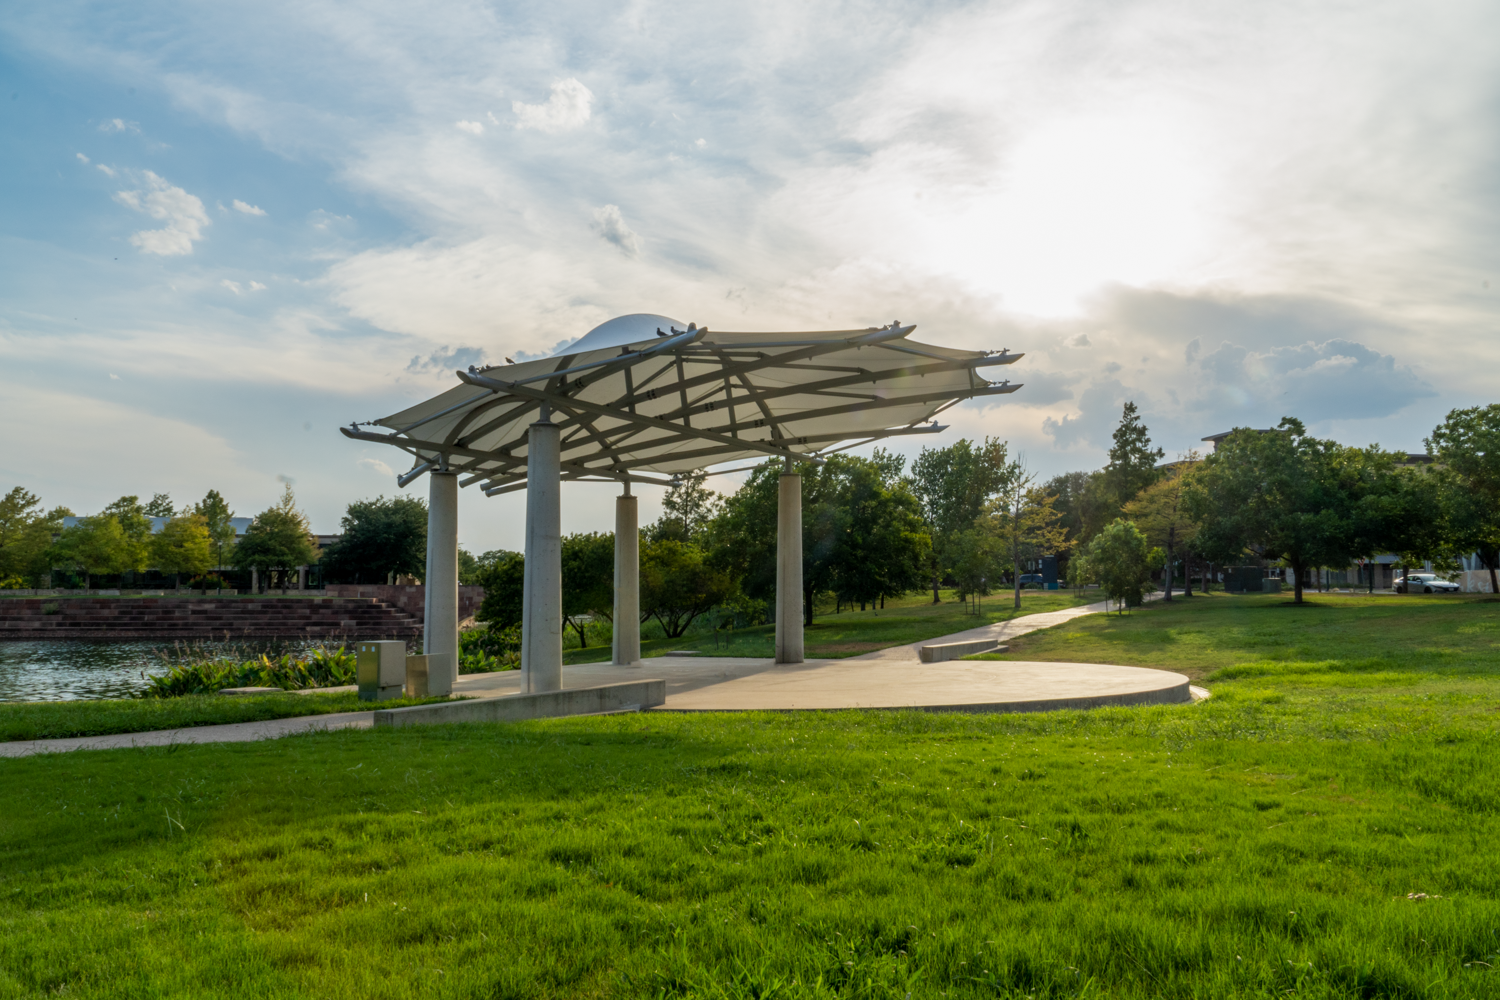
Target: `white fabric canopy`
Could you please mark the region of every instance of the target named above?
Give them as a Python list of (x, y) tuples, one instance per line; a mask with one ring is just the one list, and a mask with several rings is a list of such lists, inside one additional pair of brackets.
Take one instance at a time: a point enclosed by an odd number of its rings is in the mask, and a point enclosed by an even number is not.
[(691, 326), (684, 330), (665, 317), (637, 313), (605, 323), (555, 357), (457, 372), (462, 384), (415, 406), (364, 425), (342, 428), (348, 437), (393, 445), (414, 455), (415, 466), (397, 480), (403, 487), (422, 472), (441, 468), (467, 476), (460, 485), (481, 483), (489, 496), (525, 488), (528, 427), (545, 407), (561, 430), (562, 478), (664, 483), (677, 474), (770, 455), (817, 461), (825, 450), (902, 434), (935, 432), (932, 417), (965, 398), (1013, 392), (1021, 385), (989, 381), (976, 373), (979, 368), (1014, 363), (1023, 354), (958, 350), (910, 341), (913, 326), (807, 333), (724, 333)]

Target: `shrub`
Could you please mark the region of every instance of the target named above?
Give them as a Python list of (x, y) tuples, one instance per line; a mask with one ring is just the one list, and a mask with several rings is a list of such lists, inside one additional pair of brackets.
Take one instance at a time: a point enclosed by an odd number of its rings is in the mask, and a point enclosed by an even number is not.
[(334, 649), (318, 646), (299, 659), (288, 653), (243, 658), (235, 655), (203, 655), (199, 650), (178, 648), (171, 654), (159, 654), (165, 673), (145, 676), (148, 685), (141, 697), (175, 697), (190, 694), (206, 694), (230, 687), (262, 686), (294, 690), (352, 684), (356, 679), (356, 655), (341, 646)]
[(467, 631), (460, 634), (459, 673), (483, 673), (518, 669), (520, 665), (521, 630), (518, 624), (497, 630), (492, 625)]

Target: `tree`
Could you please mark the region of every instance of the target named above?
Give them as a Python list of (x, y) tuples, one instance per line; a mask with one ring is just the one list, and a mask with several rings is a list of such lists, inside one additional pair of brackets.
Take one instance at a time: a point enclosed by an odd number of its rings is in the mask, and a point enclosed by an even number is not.
[(1294, 573), (1295, 603), (1303, 603), (1303, 571), (1317, 566), (1344, 565), (1359, 555), (1368, 555), (1394, 541), (1392, 511), (1397, 505), (1388, 494), (1393, 457), (1377, 449), (1361, 450), (1309, 437), (1299, 419), (1287, 417), (1272, 431), (1237, 428), (1196, 469), (1185, 491), (1186, 512), (1201, 524), (1199, 543), (1212, 557), (1229, 563), (1248, 548), (1265, 558), (1285, 560)]
[(136, 566), (134, 548), (116, 516), (111, 514), (102, 514), (91, 517), (79, 518), (75, 525), (62, 531), (57, 542), (48, 553), (53, 564), (83, 570), (86, 589), (92, 588), (92, 577), (98, 575), (122, 573)]
[[(803, 603), (805, 624), (810, 624), (813, 595), (832, 590), (844, 599), (870, 601), (900, 594), (919, 584), (929, 544), (916, 497), (899, 477), (900, 465), (883, 454), (872, 460), (845, 455), (833, 455), (823, 466), (801, 465), (803, 548)], [(721, 512), (703, 535), (712, 565), (729, 573), (751, 599), (770, 600), (775, 594), (778, 496), (782, 463), (772, 460), (757, 468), (742, 487), (724, 500)]]
[(152, 500), (145, 505), (143, 509), (144, 514), (151, 517), (165, 517), (170, 518), (175, 515), (175, 508), (168, 494), (164, 493), (158, 493), (153, 496)]
[(1101, 490), (1109, 500), (1114, 511), (1118, 512), (1148, 486), (1157, 481), (1162, 473), (1155, 467), (1164, 455), (1164, 450), (1152, 447), (1148, 429), (1141, 420), (1136, 406), (1132, 400), (1124, 404), (1121, 421), (1113, 433), (1108, 462), (1102, 472)]
[(1129, 521), (1116, 519), (1095, 537), (1084, 550), (1083, 556), (1088, 571), (1097, 578), (1108, 599), (1116, 601), (1118, 607), (1138, 607), (1143, 603), (1152, 570), (1162, 562), (1162, 552), (1150, 546), (1147, 538)]
[[(491, 623), (491, 627), (507, 628), (522, 623), (524, 602), (525, 561), (523, 553), (502, 552), (498, 558), (482, 566), (478, 579), (485, 589), (485, 594), (475, 620)], [(486, 558), (497, 553), (485, 553)]]
[(1077, 471), (1056, 476), (1044, 483), (1041, 488), (1044, 494), (1056, 497), (1054, 507), (1060, 515), (1058, 523), (1067, 533), (1070, 545), (1077, 545), (1087, 542), (1103, 527), (1110, 504), (1103, 494), (1103, 473)]
[(33, 584), (48, 571), (47, 557), (54, 535), (62, 531), (62, 518), (72, 514), (68, 509), (60, 507), (48, 512), (43, 511), (40, 498), (21, 487), (15, 487), (0, 500), (0, 579), (31, 580)]
[(197, 575), (213, 567), (212, 542), (206, 518), (185, 508), (182, 513), (170, 519), (152, 539), (152, 560), (159, 571), (173, 574), (179, 587), (181, 574)]
[(811, 560), (818, 580), (804, 580), (805, 624), (811, 624), (811, 597), (817, 584), (823, 583), (845, 601), (871, 603), (902, 594), (921, 584), (922, 563), (930, 550), (930, 538), (921, 519), (919, 502), (899, 476), (900, 467), (883, 455), (871, 460), (838, 454), (814, 475), (811, 510), (804, 506), (804, 562), (808, 562), (808, 546), (815, 547)]
[(647, 528), (646, 534), (649, 541), (668, 538), (680, 541), (697, 541), (718, 512), (722, 499), (717, 493), (704, 487), (705, 473), (690, 474), (674, 482), (663, 498), (663, 513), (657, 522)]
[(349, 504), (341, 522), (343, 537), (328, 549), (323, 561), (325, 578), (337, 582), (360, 583), (384, 583), (397, 574), (425, 578), (425, 569), (428, 513), (425, 502), (413, 497), (394, 497), (388, 500), (381, 496), (373, 500), (357, 501)]
[(655, 617), (669, 638), (681, 637), (696, 618), (724, 601), (732, 591), (732, 580), (726, 571), (715, 568), (698, 545), (669, 539), (645, 542), (640, 555), (640, 592), (642, 620)]
[(1017, 464), (1015, 475), (1002, 496), (992, 505), (994, 526), (1010, 556), (1014, 594), (1014, 606), (1018, 611), (1021, 606), (1020, 564), (1022, 559), (1032, 560), (1056, 552), (1066, 544), (1066, 530), (1058, 525), (1061, 515), (1055, 508), (1057, 497), (1033, 486), (1034, 478)]
[(565, 628), (571, 626), (577, 632), (581, 647), (587, 647), (584, 616), (591, 615), (612, 618), (613, 602), (614, 534), (579, 533), (566, 536), (561, 540), (562, 610)]
[(939, 602), (939, 585), (942, 577), (962, 554), (958, 538), (973, 526), (991, 499), (1002, 491), (1014, 474), (1013, 464), (1008, 461), (1008, 448), (1005, 442), (987, 437), (978, 448), (965, 438), (944, 449), (924, 448), (912, 466), (910, 488), (918, 500), (932, 543), (929, 565), (934, 604)]
[(235, 515), (219, 492), (211, 489), (200, 502), (194, 505), (194, 512), (204, 517), (214, 552), (214, 566), (223, 566), (228, 564), (225, 557), (227, 549), (234, 545), (236, 534), (232, 521)]
[(1500, 582), (1497, 578), (1497, 568), (1500, 564), (1500, 404), (1452, 410), (1425, 443), (1437, 461), (1459, 478), (1470, 499), (1461, 504), (1462, 509), (1452, 523), (1458, 534), (1454, 540), (1478, 555), (1482, 564), (1489, 570), (1492, 593), (1500, 594)]
[(265, 572), (280, 570), (285, 573), (318, 560), (319, 552), (305, 516), (296, 506), (291, 486), (287, 485), (280, 501), (256, 517), (232, 552), (234, 565), (242, 570), (255, 569)]
[(123, 496), (100, 511), (102, 516), (113, 516), (118, 523), (125, 540), (122, 555), (123, 563), (119, 569), (108, 571), (121, 573), (144, 571), (150, 563), (153, 524), (136, 495)]
[(1174, 463), (1157, 482), (1147, 487), (1134, 499), (1125, 505), (1124, 513), (1146, 536), (1151, 543), (1164, 548), (1166, 573), (1164, 601), (1172, 601), (1172, 578), (1176, 555), (1195, 539), (1201, 527), (1200, 522), (1189, 514), (1184, 498), (1191, 470), (1197, 467), (1200, 460), (1196, 451), (1189, 451), (1182, 461)]

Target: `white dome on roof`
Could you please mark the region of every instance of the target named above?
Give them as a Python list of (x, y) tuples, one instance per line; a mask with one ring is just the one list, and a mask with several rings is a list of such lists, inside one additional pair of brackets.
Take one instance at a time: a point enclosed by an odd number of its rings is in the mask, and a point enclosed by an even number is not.
[(601, 324), (564, 349), (561, 353), (573, 354), (655, 340), (659, 329), (669, 334), (674, 326), (679, 330), (686, 329), (686, 324), (668, 317), (656, 314), (629, 314), (612, 319)]

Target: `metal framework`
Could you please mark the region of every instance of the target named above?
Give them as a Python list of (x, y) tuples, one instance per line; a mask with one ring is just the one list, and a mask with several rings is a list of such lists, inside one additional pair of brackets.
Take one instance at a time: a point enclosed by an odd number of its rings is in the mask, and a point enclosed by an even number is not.
[(431, 469), (461, 474), (460, 486), (479, 484), (490, 497), (526, 488), (528, 429), (540, 412), (561, 428), (561, 476), (562, 480), (640, 482), (669, 485), (678, 474), (766, 455), (820, 463), (826, 455), (890, 436), (940, 432), (932, 418), (963, 399), (1015, 392), (1021, 385), (984, 379), (976, 369), (1013, 363), (1023, 356), (1006, 351), (965, 351), (908, 341), (914, 326), (894, 323), (884, 328), (810, 333), (710, 333), (707, 328), (659, 329), (647, 340), (514, 364), (458, 371), (461, 384), (427, 401), (378, 420), (340, 429), (350, 438), (393, 446), (413, 455), (414, 466), (397, 478), (402, 488)]

